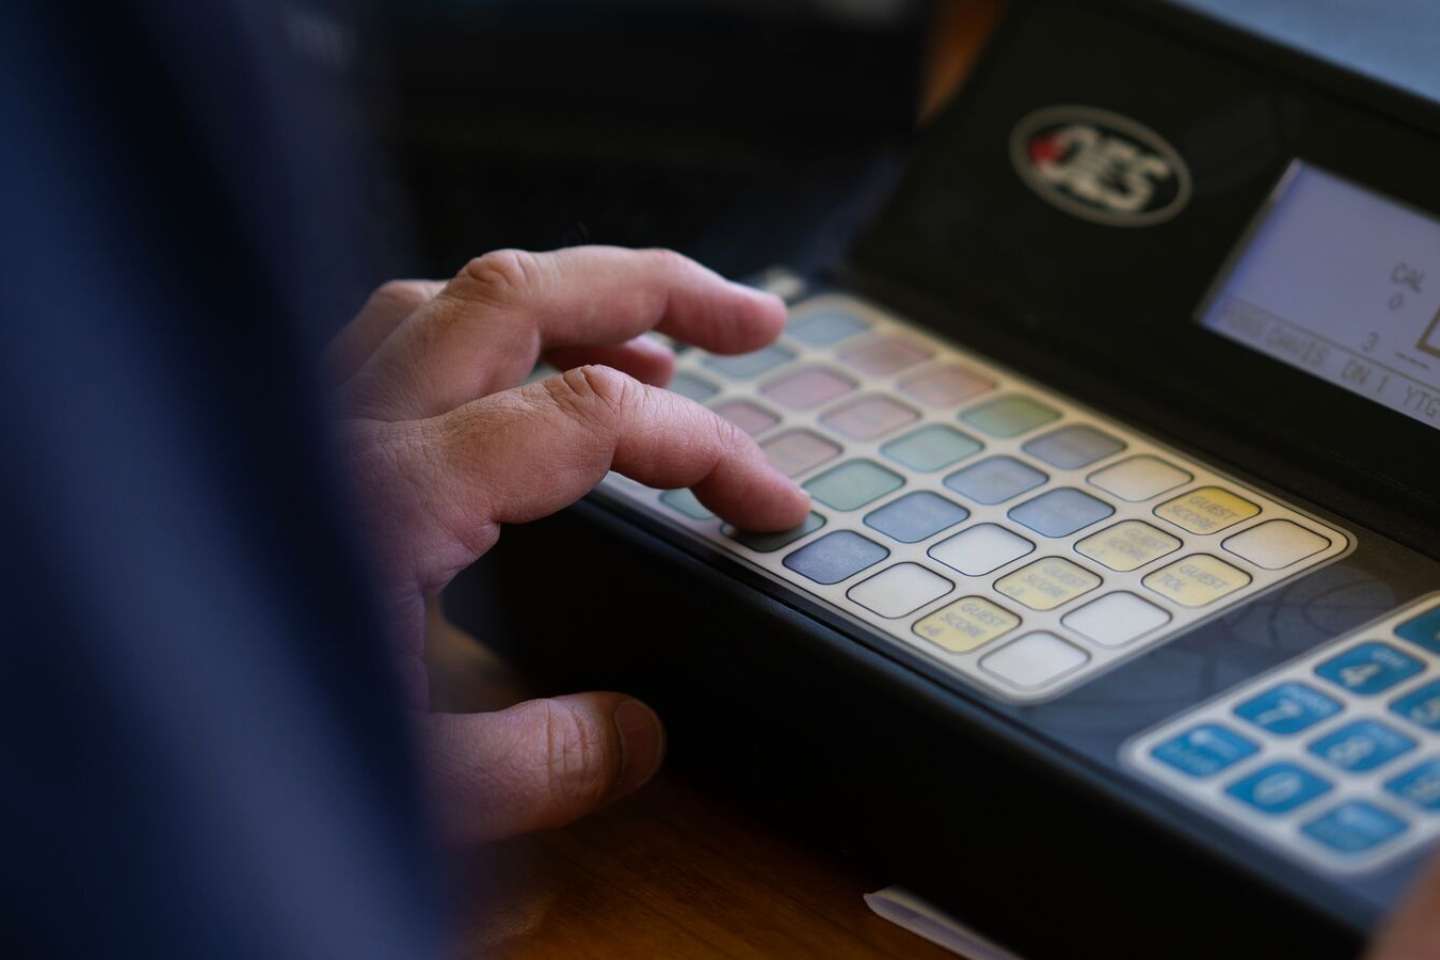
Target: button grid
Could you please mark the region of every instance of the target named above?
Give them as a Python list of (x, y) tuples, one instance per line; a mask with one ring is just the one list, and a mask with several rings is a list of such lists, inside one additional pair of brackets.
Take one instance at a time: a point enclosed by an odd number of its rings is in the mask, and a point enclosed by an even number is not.
[(1440, 651), (1413, 638), (1413, 625), (1440, 616), (1440, 592), (1412, 601), (1373, 622), (1314, 649), (1128, 741), (1120, 751), (1125, 765), (1205, 812), (1306, 863), (1336, 874), (1375, 870), (1440, 839)]
[[(778, 423), (756, 435), (762, 447), (776, 449), (778, 438), (813, 437), (802, 456), (786, 438), (785, 469), (812, 489), (823, 524), (778, 550), (754, 551), (716, 518), (700, 519), (661, 500), (662, 493), (612, 474), (601, 491), (642, 507), (891, 639), (1005, 700), (1021, 703), (1050, 699), (1234, 605), (1347, 552), (1347, 535), (973, 354), (962, 351), (875, 306), (844, 294), (825, 292), (793, 306), (789, 330), (813, 330), (809, 318), (824, 315), (827, 329), (856, 331), (831, 342), (813, 343), (787, 333), (767, 354), (767, 364), (725, 363), (695, 348), (680, 352), (676, 374), (699, 375), (722, 386), (708, 406), (749, 402), (781, 415)], [(908, 562), (955, 586), (899, 619), (884, 618), (849, 594), (853, 586)], [(883, 561), (834, 583), (819, 583), (785, 561), (799, 551), (841, 530), (851, 531), (890, 551)], [(1280, 519), (1322, 538), (1327, 546), (1281, 569), (1267, 569), (1225, 549), (1221, 541)], [(1109, 634), (1101, 641), (1066, 625), (1063, 618), (1117, 594), (1135, 595), (1156, 611), (1157, 625), (1121, 642)], [(864, 519), (917, 492), (942, 498), (967, 516), (911, 543), (892, 537)], [(1076, 549), (1076, 544), (1123, 523), (1159, 531), (1158, 543), (1180, 540), (1184, 548), (1118, 571)], [(795, 370), (830, 370), (856, 384), (841, 397), (804, 409), (778, 404), (764, 390)], [(1001, 612), (989, 621), (1007, 628), (975, 632), (985, 640), (973, 647), (952, 640), (953, 630), (920, 629), (926, 619), (966, 597), (983, 599)], [(833, 424), (857, 398), (889, 398), (918, 416), (858, 440)], [(1186, 574), (1219, 595), (1192, 608), (1146, 586), (1144, 579), (1177, 559), (1209, 558)], [(845, 364), (845, 353), (873, 343), (901, 343), (926, 357), (881, 376)], [(1230, 513), (1254, 512), (1205, 534), (1190, 531), (1159, 513), (1160, 506), (1200, 492), (1177, 516), (1191, 522), (1198, 509), (1214, 511), (1218, 489), (1220, 506), (1250, 505)], [(1023, 686), (980, 662), (1022, 640), (1024, 653), (990, 663), (1021, 662), (1054, 651), (1059, 671), (1027, 669)], [(910, 436), (943, 429), (952, 446), (956, 434), (966, 442), (954, 463), (922, 471), (950, 454), (918, 460)], [(971, 542), (985, 557), (998, 556), (998, 566), (967, 562), (951, 540), (987, 528), (992, 532)], [(996, 588), (1003, 581), (1033, 599), (1037, 587), (1057, 602), (1040, 610)], [(905, 386), (943, 382), (958, 384), (959, 403), (938, 403), (944, 391), (906, 391)], [(1060, 580), (1034, 576), (1005, 579), (1043, 561), (1031, 574), (1060, 574)], [(1013, 539), (1026, 545), (1017, 550), (998, 550)], [(842, 451), (822, 460), (823, 444)], [(876, 605), (874, 586), (859, 593)], [(764, 367), (746, 378), (731, 373)]]

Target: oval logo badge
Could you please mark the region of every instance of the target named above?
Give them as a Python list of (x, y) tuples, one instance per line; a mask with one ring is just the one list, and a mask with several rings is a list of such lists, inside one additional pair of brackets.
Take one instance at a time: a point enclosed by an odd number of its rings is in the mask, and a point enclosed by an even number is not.
[(1022, 179), (1045, 200), (1068, 213), (1090, 221), (1115, 226), (1149, 226), (1174, 218), (1188, 203), (1191, 191), (1190, 173), (1179, 153), (1154, 131), (1130, 119), (1108, 111), (1080, 106), (1056, 106), (1035, 111), (1022, 119), (1012, 133), (1010, 148), (1013, 163)]

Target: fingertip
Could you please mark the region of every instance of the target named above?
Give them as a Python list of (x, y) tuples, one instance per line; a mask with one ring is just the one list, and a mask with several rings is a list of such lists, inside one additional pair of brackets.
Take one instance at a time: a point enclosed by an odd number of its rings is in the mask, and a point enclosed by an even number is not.
[(781, 298), (771, 293), (730, 280), (730, 287), (742, 294), (747, 305), (745, 323), (742, 328), (742, 340), (736, 352), (746, 352), (759, 349), (773, 342), (783, 333), (788, 318), (788, 308)]

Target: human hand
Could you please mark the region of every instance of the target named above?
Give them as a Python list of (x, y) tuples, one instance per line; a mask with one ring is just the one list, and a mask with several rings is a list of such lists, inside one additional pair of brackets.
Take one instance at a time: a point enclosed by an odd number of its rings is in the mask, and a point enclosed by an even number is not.
[[(382, 286), (332, 344), (326, 358), (341, 398), (344, 449), (377, 547), (402, 670), (417, 707), (428, 703), (423, 657), (426, 601), (498, 541), (503, 524), (525, 522), (553, 513), (583, 496), (612, 469), (654, 487), (687, 487), (718, 516), (749, 530), (780, 530), (800, 524), (809, 508), (807, 494), (769, 465), (751, 438), (706, 408), (662, 389), (674, 370), (669, 349), (640, 335), (652, 329), (719, 353), (756, 350), (778, 336), (786, 312), (778, 298), (733, 284), (673, 252), (584, 247), (542, 254), (500, 250), (472, 261), (449, 282), (397, 281)], [(422, 719), (443, 824), (456, 839), (481, 840), (561, 824), (639, 786), (655, 772), (663, 752), (663, 732), (652, 710), (618, 693), (590, 693), (524, 703), (492, 714), (430, 714)], [(565, 373), (519, 388), (541, 356)]]
[(1368, 960), (1440, 960), (1440, 857), (1431, 862), (1395, 912), (1387, 921), (1376, 938), (1367, 956)]

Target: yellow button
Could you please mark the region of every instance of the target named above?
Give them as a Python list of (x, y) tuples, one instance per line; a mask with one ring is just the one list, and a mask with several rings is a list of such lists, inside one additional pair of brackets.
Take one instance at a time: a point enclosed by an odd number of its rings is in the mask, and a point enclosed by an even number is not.
[(1099, 586), (1102, 579), (1077, 565), (1060, 557), (1047, 557), (1030, 564), (998, 580), (994, 587), (1000, 592), (1033, 609), (1044, 611), (1053, 609)]
[(1181, 548), (1180, 540), (1142, 521), (1127, 520), (1101, 531), (1078, 542), (1075, 547), (1078, 552), (1116, 571), (1126, 572), (1134, 570)]
[(973, 596), (960, 599), (921, 619), (913, 627), (915, 633), (952, 652), (963, 653), (977, 648), (1005, 634), (1020, 624), (1020, 618), (985, 599)]
[(1260, 512), (1257, 505), (1221, 488), (1212, 486), (1198, 488), (1158, 506), (1154, 511), (1157, 516), (1170, 521), (1191, 533), (1208, 534), (1227, 528)]
[(1206, 555), (1193, 555), (1174, 562), (1146, 576), (1142, 581), (1145, 586), (1183, 606), (1195, 608), (1204, 606), (1248, 585), (1252, 578), (1244, 572), (1216, 558)]

